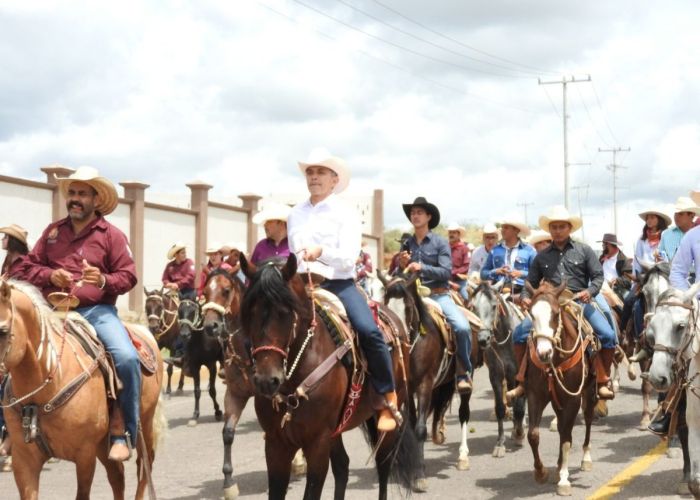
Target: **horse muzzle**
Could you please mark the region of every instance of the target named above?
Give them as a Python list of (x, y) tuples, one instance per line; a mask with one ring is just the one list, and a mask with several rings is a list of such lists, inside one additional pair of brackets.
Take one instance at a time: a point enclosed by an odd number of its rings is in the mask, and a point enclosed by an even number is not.
[(213, 321), (204, 325), (204, 331), (208, 336), (213, 338), (217, 338), (221, 336), (223, 332), (223, 324), (218, 321)]
[(491, 329), (483, 329), (478, 332), (477, 336), (477, 340), (478, 344), (481, 349), (487, 349), (490, 345), (493, 334)]
[(672, 365), (671, 361), (659, 356), (660, 353), (655, 353), (652, 359), (652, 363), (648, 372), (643, 373), (641, 376), (644, 380), (648, 381), (655, 389), (661, 392), (667, 391), (670, 387), (674, 379)]
[(257, 392), (266, 397), (273, 397), (277, 392), (284, 381), (284, 373), (276, 374), (272, 374), (264, 375), (260, 374), (256, 372), (253, 376), (253, 381)]

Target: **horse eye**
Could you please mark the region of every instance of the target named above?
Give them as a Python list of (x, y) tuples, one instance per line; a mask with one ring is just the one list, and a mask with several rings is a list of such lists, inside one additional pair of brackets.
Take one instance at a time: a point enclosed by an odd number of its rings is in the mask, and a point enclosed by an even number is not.
[(683, 322), (682, 322), (678, 324), (677, 329), (683, 331), (687, 327), (687, 323)]
[(9, 327), (5, 326), (1, 326), (0, 329), (0, 336), (5, 336), (9, 334)]

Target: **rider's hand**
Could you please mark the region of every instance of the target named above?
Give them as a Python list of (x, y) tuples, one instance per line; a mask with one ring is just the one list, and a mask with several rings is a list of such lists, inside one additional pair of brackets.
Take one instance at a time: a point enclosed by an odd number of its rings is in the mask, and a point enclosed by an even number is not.
[(409, 264), (410, 260), (410, 253), (407, 251), (402, 251), (399, 255), (399, 265), (401, 269), (404, 269)]
[(104, 286), (104, 277), (98, 267), (92, 266), (83, 258), (82, 280), (84, 283), (91, 284), (97, 286)]
[(411, 262), (405, 269), (405, 273), (409, 274), (412, 273), (418, 273), (422, 270), (422, 266), (420, 262)]
[(322, 247), (317, 245), (313, 245), (315, 246), (310, 246), (306, 248), (303, 254), (303, 260), (311, 262), (316, 261), (322, 254)]
[(50, 281), (55, 287), (60, 288), (68, 288), (72, 286), (74, 280), (72, 276), (69, 272), (64, 269), (56, 269), (51, 273), (50, 277)]
[(579, 300), (583, 303), (590, 303), (591, 299), (591, 296), (589, 291), (587, 290), (583, 290), (574, 295), (574, 299)]
[(177, 291), (179, 288), (178, 284), (176, 283), (167, 283), (164, 287), (174, 291)]
[(449, 284), (451, 289), (457, 291), (460, 289), (460, 286), (456, 283), (450, 281)]
[(510, 272), (510, 276), (512, 279), (516, 279), (519, 278), (524, 274), (523, 271), (519, 270), (513, 270)]
[(495, 273), (501, 275), (505, 275), (509, 274), (509, 268), (508, 266), (504, 266), (499, 268), (494, 271)]
[(530, 298), (526, 297), (521, 299), (521, 305), (523, 309), (528, 310), (530, 309), (532, 301)]

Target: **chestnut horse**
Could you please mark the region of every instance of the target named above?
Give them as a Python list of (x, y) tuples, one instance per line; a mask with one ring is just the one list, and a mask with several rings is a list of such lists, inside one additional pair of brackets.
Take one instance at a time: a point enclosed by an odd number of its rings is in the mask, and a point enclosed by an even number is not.
[[(335, 498), (344, 498), (348, 477), (349, 459), (343, 445), (339, 424), (341, 417), (349, 429), (365, 424), (371, 441), (376, 449), (376, 464), (379, 475), (379, 499), (386, 499), (389, 474), (394, 473), (404, 487), (411, 488), (417, 467), (415, 461), (418, 451), (414, 433), (406, 420), (392, 433), (378, 436), (374, 409), (367, 378), (352, 416), (343, 411), (350, 387), (360, 383), (341, 360), (349, 347), (349, 341), (336, 342), (323, 319), (316, 320), (316, 308), (306, 291), (303, 278), (296, 274), (297, 264), (296, 258), (292, 253), (283, 266), (270, 262), (257, 269), (241, 257), (241, 267), (250, 280), (241, 308), (242, 331), (252, 350), (255, 391), (255, 407), (258, 419), (266, 434), (265, 449), (268, 474), (269, 498), (280, 499), (286, 497), (292, 459), (297, 449), (302, 448), (308, 462), (304, 499), (320, 499), (330, 460), (335, 479)], [(400, 335), (401, 344), (391, 352), (400, 407), (407, 399), (407, 382), (401, 362), (408, 364), (409, 354), (405, 330)]]
[[(176, 292), (168, 293), (168, 291), (159, 290), (148, 291), (144, 286), (144, 291), (146, 296), (145, 311), (149, 329), (158, 343), (159, 349), (168, 348), (172, 353), (174, 345), (179, 336), (179, 330), (178, 313), (179, 299)], [(173, 365), (168, 363), (167, 370), (167, 381), (165, 393), (169, 398), (171, 394), (171, 380), (173, 372)], [(184, 372), (181, 370), (177, 390), (179, 394), (183, 391), (184, 381)]]
[[(109, 436), (109, 410), (103, 375), (76, 339), (66, 332), (37, 289), (27, 283), (0, 280), (0, 371), (9, 371), (13, 397), (9, 400), (7, 390), (3, 402), (7, 424), (13, 439), (14, 478), (22, 499), (38, 499), (40, 473), (44, 463), (52, 456), (76, 463), (78, 499), (89, 498), (97, 458), (104, 466), (115, 498), (124, 499), (125, 480), (123, 463), (108, 460)], [(160, 431), (167, 426), (160, 407), (160, 391), (162, 376), (162, 362), (155, 342), (145, 328), (130, 324), (129, 329), (140, 329), (147, 334), (142, 338), (150, 343), (157, 357), (155, 374), (143, 374), (141, 392), (140, 432), (137, 441), (137, 467), (138, 481), (136, 499), (143, 498)], [(82, 385), (66, 400), (54, 400), (68, 385), (82, 381)], [(23, 430), (22, 419), (34, 412), (31, 429)]]
[(582, 314), (577, 318), (571, 315), (567, 307), (560, 305), (561, 295), (566, 288), (565, 282), (556, 288), (544, 281), (535, 291), (527, 280), (524, 284), (532, 295), (531, 309), (533, 328), (528, 343), (526, 382), (529, 421), (528, 438), (534, 458), (534, 475), (537, 482), (546, 483), (549, 474), (541, 460), (539, 453), (539, 426), (544, 408), (551, 402), (557, 418), (557, 424), (560, 440), (558, 464), (559, 480), (556, 491), (560, 495), (571, 495), (572, 489), (568, 477), (569, 456), (572, 443), (572, 430), (579, 410), (583, 406), (585, 425), (585, 436), (581, 469), (585, 471), (592, 470), (592, 461), (590, 450), (590, 434), (596, 397), (595, 373), (591, 371), (586, 352), (590, 337), (583, 337), (579, 331)]

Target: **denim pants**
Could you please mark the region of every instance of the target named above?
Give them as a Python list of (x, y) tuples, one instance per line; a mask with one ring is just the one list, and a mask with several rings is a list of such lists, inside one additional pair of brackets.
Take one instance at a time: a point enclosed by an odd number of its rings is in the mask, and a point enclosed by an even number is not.
[(141, 367), (137, 352), (131, 341), (127, 332), (118, 316), (116, 306), (98, 303), (98, 305), (84, 307), (76, 309), (94, 328), (99, 339), (113, 358), (118, 375), (123, 384), (123, 388), (118, 397), (118, 401), (123, 412), (126, 429), (130, 435), (132, 444), (136, 444), (137, 433), (140, 411)]
[[(457, 346), (457, 353), (464, 366), (470, 375), (473, 371), (470, 358), (471, 348), (471, 328), (469, 322), (453, 301), (449, 293), (430, 294), (430, 298), (435, 301), (440, 305), (447, 320), (455, 334)], [(458, 374), (458, 378), (465, 378), (464, 374)]]
[(459, 286), (459, 293), (465, 301), (465, 302), (469, 300), (469, 298), (467, 288), (467, 280), (455, 279), (451, 280)]
[(594, 297), (596, 303), (614, 331), (615, 331), (616, 327), (612, 312), (608, 303), (604, 296), (600, 293)]
[(388, 348), (363, 295), (356, 287), (353, 279), (326, 280), (321, 284), (322, 288), (336, 295), (344, 305), (349, 321), (358, 335), (360, 345), (367, 359), (370, 372), (370, 380), (375, 390), (379, 395), (394, 391), (394, 382), (391, 357)]
[[(592, 327), (596, 336), (599, 338), (602, 348), (615, 348), (616, 344), (616, 337), (614, 329), (610, 325), (603, 314), (590, 304), (584, 304), (584, 317), (588, 320)], [(516, 344), (522, 344), (526, 343), (532, 329), (532, 320), (528, 317), (513, 330), (513, 342)]]

